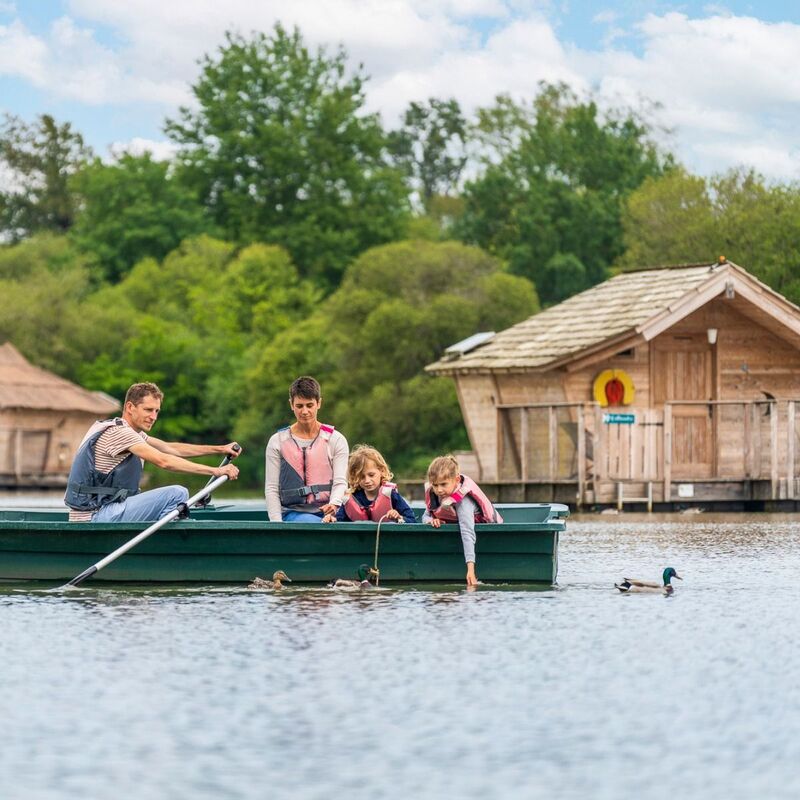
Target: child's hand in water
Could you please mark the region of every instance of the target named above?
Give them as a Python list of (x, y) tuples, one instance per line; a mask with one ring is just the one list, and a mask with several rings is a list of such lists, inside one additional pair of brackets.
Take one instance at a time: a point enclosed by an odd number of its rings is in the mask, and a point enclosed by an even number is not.
[(429, 524), (435, 528), (439, 528), (440, 527), (442, 523), (440, 519), (436, 517), (432, 517), (430, 521), (429, 520)]
[(466, 580), (467, 586), (477, 586), (479, 583), (475, 573), (475, 567), (474, 562), (467, 562), (467, 569)]

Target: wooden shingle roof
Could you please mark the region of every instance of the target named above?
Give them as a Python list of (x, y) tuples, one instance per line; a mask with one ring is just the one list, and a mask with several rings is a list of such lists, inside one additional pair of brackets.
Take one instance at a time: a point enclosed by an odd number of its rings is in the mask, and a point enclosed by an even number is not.
[(790, 327), (793, 335), (800, 335), (800, 311), (780, 295), (731, 262), (660, 268), (622, 273), (535, 315), (499, 333), (484, 344), (463, 354), (449, 353), (425, 369), (431, 374), (448, 374), (460, 372), (521, 371), (551, 369), (619, 342), (621, 350), (635, 339), (647, 341), (716, 296), (728, 290), (741, 292), (760, 305), (773, 306), (783, 325)]
[(9, 342), (0, 346), (0, 408), (71, 411), (80, 411), (105, 416), (112, 414), (120, 408), (119, 402), (104, 393), (89, 391), (54, 374), (34, 366)]

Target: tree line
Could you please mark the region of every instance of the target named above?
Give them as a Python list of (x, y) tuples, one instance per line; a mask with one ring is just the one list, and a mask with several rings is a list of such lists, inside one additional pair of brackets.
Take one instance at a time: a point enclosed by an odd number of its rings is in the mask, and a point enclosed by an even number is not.
[(723, 253), (796, 302), (800, 299), (795, 254), (800, 213), (800, 193), (795, 185), (773, 185), (747, 169), (706, 179), (691, 174), (657, 142), (659, 132), (642, 109), (601, 109), (593, 97), (579, 97), (566, 86), (543, 84), (529, 101), (502, 96), (468, 118), (453, 98), (413, 101), (393, 130), (366, 109), (366, 74), (342, 50), (308, 49), (300, 32), (277, 26), (268, 33), (228, 34), (218, 50), (202, 58), (191, 107), (176, 109), (163, 126), (177, 153), (169, 162), (127, 152), (105, 161), (94, 154), (71, 124), (43, 115), (30, 123), (9, 115), (0, 129), (0, 163), (5, 184), (0, 192), (0, 341), (10, 339), (35, 363), (87, 386), (119, 397), (134, 380), (156, 380), (167, 394), (159, 435), (186, 439), (237, 436), (256, 463), (268, 434), (287, 420), (286, 387), (297, 374), (312, 373), (322, 381), (328, 416), (353, 442), (367, 440), (384, 450), (398, 472), (417, 473), (433, 453), (468, 446), (451, 381), (427, 377), (421, 370), (450, 344), (479, 330), (500, 330), (605, 279), (616, 269), (713, 260)]

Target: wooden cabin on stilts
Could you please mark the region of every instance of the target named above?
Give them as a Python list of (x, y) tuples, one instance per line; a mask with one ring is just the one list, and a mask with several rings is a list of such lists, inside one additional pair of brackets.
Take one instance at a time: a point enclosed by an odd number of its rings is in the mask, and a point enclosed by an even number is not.
[(472, 449), (466, 461), (489, 494), (502, 501), (566, 502), (574, 506), (660, 507), (793, 508), (800, 498), (800, 309), (732, 262), (627, 271), (497, 334), (479, 334), (452, 346), (426, 371), (454, 379)]
[(95, 420), (112, 416), (120, 409), (120, 402), (103, 393), (90, 391), (33, 365), (10, 343), (0, 344), (0, 488), (22, 489), (65, 486), (72, 461), (86, 431)]

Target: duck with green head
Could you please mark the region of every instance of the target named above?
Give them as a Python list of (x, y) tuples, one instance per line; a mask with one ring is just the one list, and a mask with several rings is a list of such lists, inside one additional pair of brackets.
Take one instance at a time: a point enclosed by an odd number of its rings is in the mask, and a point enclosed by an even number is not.
[(328, 588), (336, 589), (355, 590), (366, 590), (374, 588), (373, 584), (371, 583), (370, 578), (377, 578), (379, 571), (366, 564), (361, 564), (357, 572), (358, 580), (340, 578), (332, 580), (328, 585)]
[(671, 566), (664, 569), (662, 576), (662, 582), (650, 581), (645, 581), (637, 579), (623, 578), (621, 582), (613, 584), (619, 591), (626, 594), (633, 593), (645, 593), (671, 595), (675, 590), (670, 581), (674, 578), (679, 580), (683, 580)]
[(278, 590), (284, 587), (283, 586), (282, 581), (292, 582), (291, 580), (285, 572), (281, 570), (278, 570), (273, 573), (272, 580), (268, 580), (257, 577), (248, 585), (247, 589), (259, 589)]

